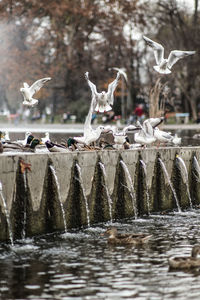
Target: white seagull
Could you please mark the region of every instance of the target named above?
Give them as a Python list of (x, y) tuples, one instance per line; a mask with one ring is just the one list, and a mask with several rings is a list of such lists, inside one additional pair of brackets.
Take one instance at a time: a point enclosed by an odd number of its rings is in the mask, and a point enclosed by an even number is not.
[(35, 93), (39, 91), (44, 84), (52, 78), (49, 77), (47, 78), (43, 78), (38, 80), (30, 86), (25, 82), (23, 83), (24, 87), (20, 88), (20, 92), (22, 93), (24, 99), (23, 104), (23, 105), (27, 106), (31, 106), (32, 107), (38, 104), (38, 100), (33, 98), (32, 98)]
[(114, 92), (117, 86), (120, 76), (120, 72), (117, 73), (117, 76), (115, 80), (108, 85), (108, 90), (107, 92), (103, 91), (100, 93), (98, 93), (96, 87), (89, 79), (89, 72), (85, 72), (85, 77), (92, 92), (92, 101), (94, 102), (95, 110), (96, 111), (101, 113), (112, 110), (111, 104), (112, 106), (114, 102)]
[(85, 121), (84, 128), (84, 133), (82, 137), (73, 137), (76, 142), (87, 145), (89, 146), (89, 145), (97, 140), (100, 136), (103, 131), (105, 131), (105, 130), (104, 126), (99, 126), (95, 129), (92, 128), (91, 123), (92, 115), (94, 106), (92, 100), (92, 103), (89, 110), (88, 114)]
[(171, 51), (167, 59), (164, 58), (164, 49), (162, 45), (150, 39), (145, 36), (143, 36), (143, 38), (147, 43), (149, 46), (153, 48), (154, 52), (154, 54), (157, 65), (153, 67), (157, 72), (163, 74), (167, 74), (171, 73), (171, 69), (174, 64), (180, 59), (186, 57), (186, 56), (195, 54), (196, 51), (189, 51), (175, 50)]
[(137, 131), (134, 136), (134, 140), (135, 142), (140, 144), (143, 145), (151, 144), (156, 141), (156, 139), (154, 135), (154, 130), (148, 119), (143, 122), (143, 125), (141, 125), (139, 121), (136, 122), (137, 126), (139, 126), (142, 130), (138, 133)]

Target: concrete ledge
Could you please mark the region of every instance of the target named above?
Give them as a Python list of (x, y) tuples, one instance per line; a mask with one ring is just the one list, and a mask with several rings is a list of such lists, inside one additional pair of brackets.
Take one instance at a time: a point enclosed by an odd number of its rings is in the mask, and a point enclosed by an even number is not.
[[(200, 175), (195, 163), (200, 161), (200, 147), (185, 147), (179, 148), (168, 147), (159, 149), (149, 148), (144, 150), (102, 151), (91, 151), (66, 153), (28, 154), (1, 154), (0, 159), (0, 179), (3, 189), (0, 196), (0, 240), (9, 240), (9, 221), (14, 239), (58, 230), (64, 230), (66, 224), (67, 228), (86, 226), (93, 223), (125, 218), (164, 210), (177, 209), (177, 199), (181, 209), (200, 203)], [(23, 174), (20, 165), (20, 159), (31, 165), (31, 171), (26, 170)], [(164, 171), (161, 161), (166, 166)], [(3, 197), (6, 204), (6, 209), (2, 198)]]

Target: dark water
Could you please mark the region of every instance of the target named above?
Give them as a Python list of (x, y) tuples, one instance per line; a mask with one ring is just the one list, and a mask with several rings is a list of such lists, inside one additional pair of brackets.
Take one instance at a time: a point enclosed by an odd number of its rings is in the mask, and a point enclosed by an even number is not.
[(196, 270), (192, 272), (174, 271), (169, 271), (168, 264), (168, 257), (175, 255), (190, 255), (191, 249), (194, 244), (200, 244), (199, 226), (200, 222), (200, 209), (181, 213), (173, 213), (166, 215), (153, 215), (145, 218), (125, 220), (121, 223), (115, 223), (120, 232), (145, 232), (153, 235), (149, 243), (143, 247), (123, 246), (111, 246), (107, 244), (107, 238), (100, 235), (109, 224), (100, 224), (95, 227), (80, 230), (64, 234), (59, 233), (37, 237), (16, 242), (14, 247), (10, 248), (4, 244), (0, 244), (0, 299), (89, 299), (93, 300), (102, 299), (149, 299), (153, 300), (160, 299), (200, 299), (200, 271)]

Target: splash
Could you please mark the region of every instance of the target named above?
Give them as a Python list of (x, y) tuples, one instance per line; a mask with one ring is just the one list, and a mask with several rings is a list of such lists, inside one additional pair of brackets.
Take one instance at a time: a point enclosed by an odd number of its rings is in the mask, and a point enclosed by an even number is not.
[(107, 183), (107, 176), (104, 164), (100, 162), (99, 163), (100, 167), (103, 173), (104, 178), (105, 180), (105, 184), (104, 186), (106, 193), (108, 201), (109, 208), (110, 218), (111, 224), (112, 222), (112, 200), (109, 193)]
[(65, 213), (62, 201), (61, 202), (60, 190), (60, 186), (59, 184), (57, 175), (55, 170), (53, 166), (51, 165), (50, 164), (50, 169), (55, 180), (55, 181), (57, 188), (59, 201), (60, 205), (63, 218), (64, 228), (65, 234), (67, 231), (67, 227)]
[(180, 211), (181, 213), (181, 210), (178, 199), (176, 192), (172, 184), (172, 182), (169, 175), (165, 165), (161, 158), (158, 158), (158, 160), (164, 172), (166, 178), (171, 189), (176, 202), (177, 208), (179, 213)]
[(0, 180), (0, 197), (2, 200), (4, 211), (6, 218), (8, 228), (9, 238), (12, 246), (14, 246), (13, 237), (11, 226), (10, 217), (7, 206), (3, 193), (2, 184)]

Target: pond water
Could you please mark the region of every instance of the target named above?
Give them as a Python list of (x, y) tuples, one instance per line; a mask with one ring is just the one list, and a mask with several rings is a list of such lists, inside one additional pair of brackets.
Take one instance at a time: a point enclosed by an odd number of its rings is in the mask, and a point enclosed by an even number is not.
[(126, 246), (111, 246), (107, 244), (107, 238), (99, 235), (111, 224), (98, 224), (92, 227), (63, 233), (57, 233), (14, 242), (14, 247), (4, 244), (0, 244), (0, 299), (80, 299), (94, 300), (105, 299), (149, 299), (153, 300), (160, 299), (200, 299), (200, 272), (197, 268), (193, 272), (177, 271), (169, 271), (168, 260), (169, 256), (190, 255), (193, 244), (200, 244), (199, 226), (200, 222), (200, 209), (178, 213), (174, 212), (164, 215), (152, 215), (148, 217), (126, 220), (113, 224), (122, 232), (140, 232), (149, 233), (153, 235), (149, 243), (142, 247)]

